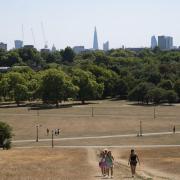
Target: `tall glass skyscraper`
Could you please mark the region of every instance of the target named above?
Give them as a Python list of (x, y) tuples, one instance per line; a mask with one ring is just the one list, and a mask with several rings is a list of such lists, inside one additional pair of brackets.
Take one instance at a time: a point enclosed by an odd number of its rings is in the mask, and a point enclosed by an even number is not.
[(158, 45), (158, 44), (157, 40), (155, 36), (152, 36), (151, 39), (151, 48), (153, 49), (157, 47)]
[(173, 37), (167, 36), (158, 36), (158, 45), (161, 50), (169, 50), (173, 49)]
[(94, 36), (93, 49), (94, 50), (99, 50), (98, 42), (97, 31), (95, 26)]

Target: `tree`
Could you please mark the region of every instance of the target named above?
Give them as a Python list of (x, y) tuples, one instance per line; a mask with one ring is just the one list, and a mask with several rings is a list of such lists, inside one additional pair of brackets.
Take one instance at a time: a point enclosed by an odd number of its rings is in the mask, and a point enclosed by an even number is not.
[(91, 72), (96, 78), (96, 80), (98, 83), (102, 83), (104, 86), (103, 96), (104, 98), (109, 96), (113, 96), (116, 95), (114, 91), (115, 91), (115, 85), (119, 78), (119, 77), (116, 73), (111, 70), (107, 69), (107, 68), (95, 65), (88, 65), (86, 68), (86, 70)]
[(165, 92), (165, 98), (168, 102), (170, 104), (177, 102), (178, 97), (176, 92), (173, 90), (169, 90)]
[(141, 101), (142, 103), (146, 102), (148, 104), (150, 100), (149, 91), (151, 91), (154, 87), (154, 85), (150, 83), (142, 83), (138, 84), (133, 90), (132, 89), (128, 95), (128, 99), (132, 101), (136, 101), (140, 102)]
[(21, 101), (25, 101), (29, 98), (28, 89), (26, 85), (18, 84), (14, 87), (14, 98), (17, 105), (19, 106), (20, 102)]
[(7, 55), (7, 66), (13, 66), (13, 65), (22, 63), (22, 60), (19, 55), (17, 51), (9, 51)]
[(8, 79), (6, 78), (2, 78), (0, 82), (0, 97), (2, 97), (4, 98), (5, 101), (7, 96), (8, 98), (9, 88)]
[(7, 97), (11, 99), (11, 100), (15, 100), (18, 106), (19, 106), (19, 102), (22, 101), (28, 100), (28, 89), (26, 85), (26, 83), (27, 83), (25, 78), (23, 78), (22, 74), (17, 72), (12, 72), (5, 74), (2, 78), (0, 84), (1, 85), (0, 89), (1, 95), (5, 98)]
[(114, 90), (116, 95), (121, 96), (127, 96), (128, 90), (128, 86), (126, 82), (122, 79), (118, 79), (115, 85)]
[(171, 80), (162, 80), (158, 85), (158, 87), (162, 88), (166, 90), (172, 90), (173, 88), (173, 84)]
[(79, 87), (78, 95), (78, 99), (82, 101), (83, 105), (84, 104), (86, 100), (90, 100), (94, 99), (101, 98), (101, 95), (102, 97), (104, 87), (102, 83), (97, 83), (95, 79), (91, 73), (87, 71), (84, 71), (80, 69), (77, 69), (73, 71), (73, 83), (77, 86)]
[(66, 47), (64, 51), (63, 49), (61, 52), (62, 59), (65, 63), (66, 62), (72, 63), (74, 59), (75, 55), (74, 50), (73, 52), (72, 48), (68, 47)]
[(155, 87), (156, 88), (154, 88), (148, 92), (148, 95), (152, 102), (156, 103), (154, 104), (159, 104), (163, 99), (164, 101), (165, 95), (165, 90), (164, 89)]
[(8, 149), (12, 148), (11, 147), (11, 139), (13, 135), (12, 134), (12, 129), (8, 124), (4, 122), (0, 122), (0, 144), (4, 145), (3, 146), (3, 148)]
[(177, 94), (178, 94), (178, 95), (180, 99), (180, 80), (179, 80), (175, 82), (174, 89)]
[(40, 89), (43, 102), (48, 103), (56, 104), (57, 108), (59, 106), (59, 102), (60, 102), (63, 100), (68, 98), (69, 97), (67, 96), (72, 97), (77, 93), (78, 88), (73, 85), (70, 79), (63, 71), (55, 69), (50, 69), (45, 72), (43, 78), (42, 76), (42, 81)]

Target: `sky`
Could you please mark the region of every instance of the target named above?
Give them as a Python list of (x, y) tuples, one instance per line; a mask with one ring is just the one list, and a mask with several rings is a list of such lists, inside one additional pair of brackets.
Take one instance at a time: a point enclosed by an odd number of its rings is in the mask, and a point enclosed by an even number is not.
[[(39, 49), (43, 47), (46, 39), (50, 48), (54, 44), (57, 49), (62, 49), (68, 46), (72, 46), (83, 45), (87, 48), (92, 48), (94, 27), (97, 26), (99, 45), (101, 49), (103, 43), (108, 40), (110, 43), (110, 48), (118, 48), (123, 46), (128, 47), (150, 47), (150, 40), (152, 35), (168, 35), (174, 37), (174, 43), (176, 46), (180, 46), (180, 0), (0, 0), (0, 42), (4, 42), (8, 44), (8, 49), (14, 48), (14, 39), (24, 39), (24, 44), (34, 44), (34, 38), (35, 40), (35, 47)], [(42, 24), (44, 25), (45, 41), (43, 37)], [(22, 24), (23, 28), (24, 33), (22, 33)]]

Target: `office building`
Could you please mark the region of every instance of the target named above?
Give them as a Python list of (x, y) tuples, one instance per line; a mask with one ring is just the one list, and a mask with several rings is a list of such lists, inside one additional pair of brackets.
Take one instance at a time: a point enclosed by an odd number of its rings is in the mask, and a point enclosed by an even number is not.
[(158, 36), (158, 45), (161, 50), (169, 50), (173, 49), (173, 37), (167, 36)]
[(54, 44), (53, 43), (52, 50), (50, 51), (55, 52), (56, 50), (56, 48)]
[(6, 44), (2, 42), (0, 42), (0, 49), (2, 49), (6, 51), (7, 51), (7, 44)]
[(24, 48), (31, 49), (35, 48), (34, 47), (34, 45), (24, 45)]
[(151, 49), (153, 49), (157, 47), (158, 45), (157, 40), (155, 36), (152, 36), (151, 39)]
[(98, 41), (98, 39), (96, 27), (95, 26), (94, 35), (93, 48), (93, 50), (99, 50)]
[(15, 49), (19, 49), (23, 47), (23, 41), (19, 40), (16, 40), (14, 41), (15, 45)]
[(85, 51), (85, 47), (83, 46), (75, 46), (74, 48), (73, 46), (73, 51), (77, 54), (81, 53)]
[(109, 41), (108, 41), (104, 43), (103, 46), (103, 51), (107, 52), (108, 50), (109, 52)]

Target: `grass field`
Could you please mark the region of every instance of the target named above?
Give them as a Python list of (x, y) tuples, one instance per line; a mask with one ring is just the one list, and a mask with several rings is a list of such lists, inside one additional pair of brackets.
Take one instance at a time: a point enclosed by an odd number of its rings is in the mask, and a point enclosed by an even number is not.
[[(51, 137), (46, 135), (46, 129), (49, 128), (50, 130), (58, 128), (62, 130), (59, 136), (54, 136), (55, 139), (79, 137), (90, 137), (101, 136), (137, 134), (139, 133), (140, 125), (140, 120), (142, 123), (142, 127), (143, 133), (171, 132), (174, 125), (176, 126), (176, 130), (180, 131), (180, 105), (167, 106), (169, 105), (157, 106), (154, 110), (154, 106), (142, 106), (133, 104), (123, 101), (97, 101), (87, 105), (62, 106), (64, 108), (54, 109), (28, 110), (28, 107), (10, 108), (1, 106), (0, 111), (0, 120), (9, 123), (13, 128), (14, 135), (13, 140), (34, 140), (34, 142), (23, 142), (13, 144), (14, 147), (43, 146), (51, 146), (51, 140), (36, 143), (36, 125), (39, 124), (39, 139), (50, 139)], [(136, 145), (180, 145), (180, 134), (171, 134), (167, 135), (160, 135), (137, 137), (115, 137), (99, 139), (100, 138), (92, 139), (60, 140), (54, 142), (55, 146), (122, 146), (126, 145), (134, 147)], [(139, 152), (143, 160), (144, 168), (159, 172), (166, 173), (168, 168), (170, 176), (180, 176), (180, 154), (179, 152), (180, 148), (176, 147), (177, 148), (155, 148), (157, 149), (148, 148), (144, 149), (140, 148)], [(27, 155), (31, 150), (19, 150), (15, 150), (1, 153), (9, 153), (8, 157), (10, 162), (13, 156), (17, 157), (22, 160), (27, 157), (31, 158), (27, 160), (32, 166), (36, 164), (33, 160), (32, 154)], [(129, 149), (113, 149), (118, 159), (123, 160), (128, 154)], [(71, 162), (76, 164), (76, 159), (74, 159), (80, 155), (74, 157), (73, 153), (76, 153), (76, 150), (62, 150), (60, 155), (64, 155), (64, 157), (70, 156), (72, 158)], [(87, 179), (83, 174), (87, 175), (90, 172), (90, 179), (96, 179), (93, 175), (94, 170), (90, 162), (88, 166), (93, 171), (84, 171), (80, 174), (81, 179)], [(74, 174), (68, 174), (68, 178), (65, 177), (63, 171), (54, 172), (46, 177), (50, 177), (54, 173), (54, 180), (58, 175), (62, 175), (62, 179), (73, 179)], [(42, 157), (37, 155), (37, 161), (46, 157), (46, 153), (50, 153), (50, 150), (36, 149), (38, 155), (42, 150)], [(81, 154), (82, 153), (85, 159), (88, 159), (87, 150), (77, 148), (77, 153)], [(81, 169), (79, 166), (85, 167), (88, 163), (84, 163), (79, 162), (75, 171)], [(46, 169), (42, 161), (40, 161), (39, 165), (41, 169)], [(67, 165), (64, 171), (67, 171), (68, 167), (71, 163), (67, 160)], [(12, 167), (13, 169), (18, 161), (13, 161)], [(3, 171), (4, 178), (8, 178), (7, 173)], [(19, 169), (15, 169), (18, 180)], [(56, 155), (59, 157), (59, 150), (55, 150)], [(125, 167), (124, 169), (125, 174), (129, 172)], [(52, 163), (57, 158), (53, 156), (52, 159)], [(25, 157), (21, 156), (21, 152), (25, 153)], [(62, 165), (57, 163), (57, 167)], [(124, 175), (119, 174), (120, 178)], [(2, 160), (1, 165), (4, 164)], [(155, 120), (154, 117), (154, 113), (155, 111)], [(118, 167), (116, 167), (118, 172)]]

